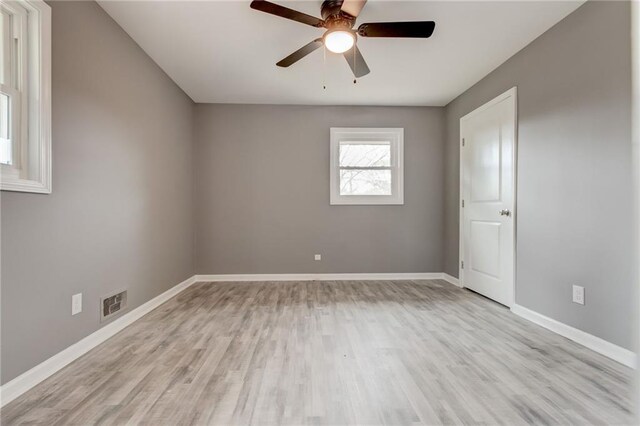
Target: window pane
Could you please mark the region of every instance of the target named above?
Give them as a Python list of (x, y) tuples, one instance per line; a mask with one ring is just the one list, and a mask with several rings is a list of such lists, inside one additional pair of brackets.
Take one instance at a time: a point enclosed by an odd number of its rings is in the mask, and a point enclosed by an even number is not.
[(8, 96), (0, 92), (0, 164), (12, 164), (12, 149), (10, 137), (10, 130), (9, 126), (10, 120), (10, 112), (9, 110), (10, 100)]
[(341, 142), (339, 148), (340, 166), (345, 167), (389, 167), (391, 164), (391, 150), (390, 143), (357, 143)]
[(340, 195), (392, 195), (391, 190), (391, 170), (356, 170), (350, 169), (348, 170), (340, 170)]

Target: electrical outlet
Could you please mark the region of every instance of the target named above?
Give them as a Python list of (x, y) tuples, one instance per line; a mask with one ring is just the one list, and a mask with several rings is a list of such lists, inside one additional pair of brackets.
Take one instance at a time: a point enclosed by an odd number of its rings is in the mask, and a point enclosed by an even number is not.
[(579, 304), (584, 305), (585, 303), (584, 287), (575, 285), (573, 285), (573, 302)]
[(82, 293), (79, 293), (72, 296), (72, 310), (71, 314), (74, 315), (78, 314), (82, 312)]
[(315, 254), (314, 259), (316, 261), (321, 261), (321, 254)]

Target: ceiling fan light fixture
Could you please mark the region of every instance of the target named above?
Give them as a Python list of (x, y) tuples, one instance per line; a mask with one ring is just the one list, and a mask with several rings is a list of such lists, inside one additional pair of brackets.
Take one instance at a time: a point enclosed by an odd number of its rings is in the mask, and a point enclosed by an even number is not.
[(355, 77), (359, 78), (371, 72), (356, 43), (359, 37), (382, 38), (430, 38), (435, 28), (435, 21), (384, 22), (362, 23), (356, 28), (354, 26), (367, 0), (323, 0), (320, 9), (321, 19), (277, 4), (267, 0), (252, 0), (250, 6), (253, 9), (320, 29), (327, 29), (323, 36), (308, 43), (275, 64), (279, 67), (289, 67), (323, 46), (330, 51), (342, 55), (350, 67)]
[(354, 46), (355, 42), (355, 35), (351, 31), (345, 30), (334, 30), (326, 33), (324, 37), (324, 43), (327, 49), (332, 52), (337, 53), (343, 53), (349, 50)]

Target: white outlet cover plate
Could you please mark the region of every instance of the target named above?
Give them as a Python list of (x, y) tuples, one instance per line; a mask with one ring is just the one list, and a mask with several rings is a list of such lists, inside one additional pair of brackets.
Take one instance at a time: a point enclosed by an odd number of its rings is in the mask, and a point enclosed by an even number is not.
[(314, 259), (314, 260), (319, 261), (321, 260), (321, 255), (319, 254), (315, 254)]
[(584, 297), (584, 287), (575, 285), (573, 287), (573, 302), (583, 305), (585, 304)]
[(82, 293), (79, 293), (72, 296), (72, 315), (75, 315), (82, 312)]

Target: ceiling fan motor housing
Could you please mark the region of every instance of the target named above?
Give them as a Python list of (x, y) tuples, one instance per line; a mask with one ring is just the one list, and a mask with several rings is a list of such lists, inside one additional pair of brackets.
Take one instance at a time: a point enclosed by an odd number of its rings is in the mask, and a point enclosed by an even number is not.
[(341, 11), (343, 0), (326, 0), (322, 3), (321, 10), (321, 15), (325, 23), (325, 27), (331, 30), (338, 28), (351, 30), (355, 23), (356, 18), (346, 13)]

